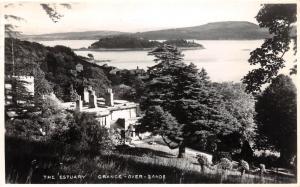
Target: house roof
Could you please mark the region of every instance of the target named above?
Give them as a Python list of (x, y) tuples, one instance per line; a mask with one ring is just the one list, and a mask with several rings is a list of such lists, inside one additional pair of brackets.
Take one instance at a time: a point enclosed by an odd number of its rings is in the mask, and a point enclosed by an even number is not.
[(112, 106), (101, 106), (101, 105), (96, 108), (83, 107), (81, 112), (94, 113), (98, 116), (105, 116), (109, 115), (112, 111), (124, 110), (125, 109), (137, 108), (139, 105), (139, 104), (131, 102), (130, 102), (123, 100), (115, 100), (114, 104), (116, 105)]

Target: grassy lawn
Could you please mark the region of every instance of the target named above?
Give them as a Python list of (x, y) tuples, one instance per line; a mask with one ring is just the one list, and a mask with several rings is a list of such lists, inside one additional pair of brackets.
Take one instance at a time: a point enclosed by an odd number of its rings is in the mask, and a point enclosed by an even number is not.
[[(158, 142), (151, 146), (147, 141), (139, 143), (132, 147), (125, 146), (117, 150), (93, 157), (73, 154), (68, 154), (61, 156), (57, 150), (53, 149), (46, 149), (48, 145), (19, 142), (7, 142), (10, 146), (6, 153), (6, 182), (9, 183), (100, 183), (296, 183), (295, 177), (291, 177), (276, 175), (261, 177), (257, 175), (247, 174), (241, 177), (239, 172), (235, 171), (229, 171), (225, 172), (219, 169), (207, 169), (203, 174), (194, 156), (192, 150), (187, 152), (186, 158), (180, 159), (176, 158), (177, 150), (170, 150), (167, 146), (163, 145)], [(37, 166), (33, 171), (31, 164), (32, 160), (37, 160)], [(43, 178), (45, 175), (55, 177), (48, 179)], [(79, 175), (85, 176), (83, 178), (74, 178)], [(68, 176), (73, 176), (73, 178), (68, 178)], [(49, 150), (46, 152), (42, 150)]]

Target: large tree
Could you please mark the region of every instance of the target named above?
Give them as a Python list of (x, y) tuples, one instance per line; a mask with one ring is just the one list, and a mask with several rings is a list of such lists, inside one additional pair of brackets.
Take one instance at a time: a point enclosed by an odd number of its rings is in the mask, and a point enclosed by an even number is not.
[[(140, 129), (160, 134), (167, 145), (171, 148), (179, 148), (179, 152), (178, 157), (183, 157), (185, 152), (185, 147), (190, 145), (202, 139), (206, 139), (217, 134), (227, 134), (232, 132), (236, 127), (236, 122), (229, 112), (226, 111), (224, 107), (220, 107), (222, 101), (219, 95), (211, 84), (204, 69), (199, 73), (195, 65), (191, 63), (188, 65), (181, 61), (183, 56), (177, 48), (167, 45), (163, 45), (148, 53), (155, 56), (157, 64), (148, 69), (149, 78), (146, 82), (144, 97), (142, 97), (141, 108), (145, 111), (145, 115), (142, 119)], [(156, 115), (162, 117), (155, 117)]]
[[(269, 83), (276, 77), (280, 69), (286, 66), (286, 62), (283, 58), (286, 52), (290, 49), (290, 45), (291, 41), (294, 41), (294, 50), (296, 54), (296, 39), (295, 24), (297, 20), (296, 15), (296, 4), (265, 4), (258, 13), (256, 17), (260, 27), (268, 28), (271, 36), (270, 38), (265, 39), (264, 43), (261, 46), (250, 53), (251, 56), (248, 62), (252, 65), (259, 65), (259, 67), (250, 71), (243, 79), (243, 83), (247, 84), (247, 91), (252, 92), (259, 92), (262, 85)], [(290, 73), (292, 74), (296, 74), (297, 65), (295, 64)]]
[(239, 83), (225, 82), (223, 83), (214, 83), (214, 85), (217, 89), (219, 94), (222, 95), (223, 106), (227, 112), (231, 113), (230, 114), (236, 122), (236, 129), (233, 129), (231, 133), (226, 135), (219, 135), (219, 142), (217, 146), (218, 151), (236, 153), (240, 151), (240, 158), (251, 162), (253, 157), (253, 153), (252, 149), (250, 145), (254, 140), (255, 136), (256, 124), (254, 123), (255, 109), (255, 100), (251, 93), (245, 93), (245, 85)]
[(296, 88), (291, 79), (287, 76), (282, 74), (275, 78), (272, 82), (266, 89), (258, 98), (256, 105), (256, 113), (257, 111), (256, 119), (258, 126), (258, 133), (260, 137), (265, 137), (258, 139), (258, 145), (261, 145), (262, 148), (268, 145), (272, 146), (275, 150), (280, 151), (280, 156), (282, 161), (286, 163), (296, 154), (297, 132), (297, 113)]
[(254, 122), (255, 110), (255, 100), (252, 94), (246, 93), (245, 89), (245, 85), (239, 83), (225, 82), (223, 83), (214, 83), (214, 85), (217, 89), (218, 93), (222, 95), (223, 105), (228, 112), (237, 120), (239, 124), (239, 128), (238, 130), (241, 135), (244, 139), (248, 141), (252, 140), (256, 126)]

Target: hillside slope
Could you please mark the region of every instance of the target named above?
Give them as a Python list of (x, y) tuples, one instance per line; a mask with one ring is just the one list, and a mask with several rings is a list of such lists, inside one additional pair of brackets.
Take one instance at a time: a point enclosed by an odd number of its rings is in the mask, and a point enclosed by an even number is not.
[(113, 31), (87, 31), (83, 32), (74, 32), (56, 33), (47, 34), (35, 35), (22, 35), (21, 34), (20, 39), (29, 40), (36, 40), (34, 41), (41, 40), (95, 40), (100, 38), (103, 37), (111, 35), (127, 34), (129, 34), (125, 32)]
[[(104, 95), (106, 89), (110, 86), (110, 82), (105, 73), (104, 70), (95, 64), (90, 63), (81, 57), (77, 55), (69, 48), (64, 46), (46, 47), (38, 43), (18, 40), (14, 39), (5, 39), (5, 75), (12, 75), (13, 66), (14, 68), (14, 74), (17, 75), (34, 76), (35, 80), (35, 94), (42, 94), (51, 92), (53, 90), (57, 97), (65, 101), (70, 101), (71, 99), (72, 90), (75, 89), (80, 94), (85, 86), (92, 85), (98, 95)], [(76, 65), (80, 63), (83, 67), (83, 71), (79, 72), (76, 71)], [(13, 43), (14, 59), (14, 66), (12, 64), (12, 45)]]
[(113, 31), (96, 31), (76, 32), (56, 33), (37, 35), (23, 35), (20, 37), (21, 39), (38, 41), (39, 40), (95, 40), (112, 35), (122, 35), (126, 34), (135, 36), (136, 37), (142, 37), (146, 39), (155, 40), (159, 39), (163, 40), (176, 39), (188, 39), (211, 40), (240, 40), (257, 39), (261, 39), (265, 38), (269, 35), (267, 30), (261, 28), (257, 25), (253, 23), (242, 21), (226, 21), (224, 22), (213, 22), (198, 26), (179, 28), (160, 30), (151, 31), (134, 33)]
[(226, 22), (215, 22), (202, 25), (198, 26), (181, 28), (152, 31), (138, 33), (135, 35), (148, 39), (193, 39), (206, 40), (239, 40), (258, 39), (262, 39), (268, 37), (268, 33), (266, 29), (262, 29), (257, 25), (249, 22), (237, 21), (228, 21)]

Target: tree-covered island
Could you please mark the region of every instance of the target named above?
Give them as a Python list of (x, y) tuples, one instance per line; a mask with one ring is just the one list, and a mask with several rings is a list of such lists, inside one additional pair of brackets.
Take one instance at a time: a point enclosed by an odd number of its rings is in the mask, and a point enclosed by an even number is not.
[(89, 50), (92, 49), (97, 50), (114, 49), (118, 50), (125, 49), (123, 50), (132, 49), (147, 49), (157, 47), (163, 44), (173, 45), (182, 49), (199, 48), (204, 48), (202, 45), (197, 43), (188, 41), (183, 39), (179, 39), (169, 40), (162, 42), (150, 40), (138, 37), (136, 37), (128, 35), (120, 35), (116, 36), (111, 36), (99, 39), (98, 41), (92, 44), (89, 48)]

